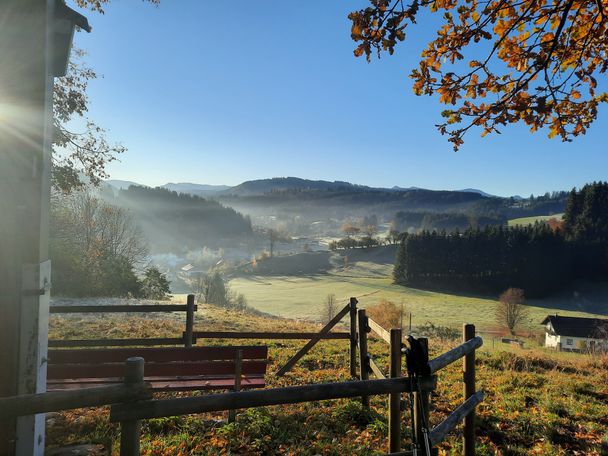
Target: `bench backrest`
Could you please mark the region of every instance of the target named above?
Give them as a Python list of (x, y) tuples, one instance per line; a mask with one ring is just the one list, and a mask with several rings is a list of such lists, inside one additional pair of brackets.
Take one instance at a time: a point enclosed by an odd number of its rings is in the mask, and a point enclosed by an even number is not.
[(142, 357), (145, 361), (144, 374), (146, 378), (154, 377), (193, 376), (218, 376), (235, 375), (237, 352), (242, 350), (242, 376), (263, 376), (266, 370), (268, 350), (267, 346), (231, 346), (227, 347), (158, 348), (83, 349), (79, 350), (49, 350), (47, 376), (48, 380), (73, 379), (81, 379), (122, 378), (124, 374), (124, 363), (128, 357)]

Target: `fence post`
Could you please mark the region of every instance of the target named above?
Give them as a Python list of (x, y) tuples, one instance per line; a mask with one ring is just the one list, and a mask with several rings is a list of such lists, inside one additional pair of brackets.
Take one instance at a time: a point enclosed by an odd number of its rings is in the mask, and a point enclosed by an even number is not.
[[(392, 453), (401, 451), (401, 393), (392, 393), (389, 397), (389, 451)], [(398, 328), (390, 329), (390, 378), (401, 377), (402, 371), (402, 329)]]
[[(470, 397), (475, 394), (475, 350), (466, 355), (463, 360), (464, 401)], [(475, 409), (465, 417), (464, 424), (463, 456), (475, 456)], [(472, 324), (463, 324), (463, 343), (475, 337), (475, 326)]]
[[(235, 382), (234, 391), (240, 391), (241, 389), (242, 367), (243, 351), (238, 349), (235, 364)], [(233, 423), (236, 418), (236, 410), (234, 409), (229, 410), (228, 422)]]
[(192, 293), (187, 296), (187, 303), (186, 326), (184, 335), (185, 341), (185, 348), (191, 348), (193, 344), (193, 335), (194, 313), (195, 297)]
[[(121, 422), (121, 427), (120, 456), (140, 456), (140, 444), (141, 420), (130, 420)], [(143, 383), (144, 379), (144, 359), (140, 357), (133, 357), (126, 359), (124, 383), (127, 386)]]
[[(367, 341), (368, 327), (368, 319), (366, 315), (365, 309), (359, 309), (357, 313), (358, 321), (358, 332), (359, 350), (360, 372), (360, 380), (369, 380), (369, 358)], [(369, 396), (362, 396), (361, 400), (364, 407), (369, 407)]]
[[(425, 450), (425, 431), (428, 431), (429, 421), (429, 392), (414, 392), (414, 428), (418, 445), (421, 450)], [(419, 338), (418, 341), (428, 352), (428, 338)]]
[(350, 300), (350, 372), (351, 378), (357, 378), (357, 305), (358, 301), (355, 297), (351, 297)]

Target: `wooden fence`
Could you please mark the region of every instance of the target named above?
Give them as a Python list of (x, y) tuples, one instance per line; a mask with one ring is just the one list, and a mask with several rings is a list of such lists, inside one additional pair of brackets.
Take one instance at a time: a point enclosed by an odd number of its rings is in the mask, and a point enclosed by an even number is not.
[[(413, 399), (413, 426), (419, 451), (425, 450), (422, 444), (428, 440), (429, 452), (434, 453), (433, 447), (445, 439), (446, 435), (464, 418), (464, 456), (474, 456), (474, 409), (483, 400), (483, 392), (475, 392), (475, 350), (483, 344), (481, 337), (475, 337), (475, 325), (465, 324), (463, 328), (463, 343), (457, 347), (428, 362), (428, 373), (419, 378), (432, 378), (435, 373), (463, 357), (463, 368), (464, 402), (434, 430), (428, 430), (430, 411), (429, 391), (412, 391)], [(359, 349), (360, 367), (360, 380), (367, 380), (371, 374), (380, 379), (387, 378), (368, 351), (367, 334), (373, 332), (390, 347), (390, 369), (388, 378), (398, 378), (402, 376), (403, 357), (406, 351), (403, 342), (402, 328), (396, 328), (387, 330), (366, 315), (365, 309), (359, 309), (358, 314), (358, 325), (359, 329), (357, 345)], [(396, 393), (389, 396), (389, 446), (391, 453), (398, 453), (401, 448), (401, 416), (403, 405), (400, 395)], [(418, 341), (428, 350), (428, 339), (419, 337)], [(369, 405), (367, 398), (363, 397), (363, 405)]]
[(119, 339), (83, 339), (49, 340), (47, 345), (51, 348), (84, 347), (111, 347), (140, 346), (160, 346), (183, 345), (188, 348), (197, 342), (193, 336), (194, 314), (197, 310), (194, 295), (188, 295), (186, 304), (119, 305), (54, 305), (49, 307), (49, 313), (54, 314), (129, 313), (186, 312), (185, 329), (181, 337), (169, 338), (141, 338)]
[[(278, 370), (277, 375), (282, 376), (294, 367), (297, 362), (321, 340), (350, 340), (350, 371), (352, 377), (356, 377), (356, 348), (352, 342), (356, 337), (356, 310), (357, 302), (356, 298), (351, 298), (348, 304), (328, 323), (318, 332), (240, 332), (218, 331), (194, 331), (194, 315), (197, 310), (195, 303), (195, 296), (191, 293), (187, 298), (187, 304), (119, 305), (76, 305), (50, 306), (50, 314), (129, 313), (186, 312), (185, 329), (180, 337), (168, 338), (92, 339), (49, 340), (49, 348), (98, 347), (155, 346), (183, 345), (187, 347), (195, 346), (199, 339), (227, 339), (288, 340), (309, 340), (285, 365)], [(347, 314), (350, 315), (350, 331), (330, 332)]]
[[(127, 359), (123, 384), (71, 391), (45, 393), (5, 398), (0, 398), (0, 422), (11, 417), (93, 406), (111, 405), (110, 420), (121, 424), (121, 456), (139, 455), (141, 420), (169, 416), (241, 409), (256, 407), (355, 397), (361, 397), (364, 405), (369, 405), (369, 395), (389, 395), (389, 447), (391, 455), (435, 454), (437, 445), (464, 419), (464, 456), (474, 456), (475, 450), (474, 409), (483, 399), (483, 393), (475, 390), (475, 350), (483, 344), (481, 337), (476, 337), (474, 325), (463, 325), (463, 344), (429, 361), (423, 375), (402, 376), (403, 357), (406, 353), (401, 329), (386, 330), (367, 316), (364, 309), (356, 311), (357, 299), (352, 299), (319, 333), (295, 333), (289, 337), (285, 337), (285, 333), (226, 333), (237, 338), (307, 338), (311, 339), (276, 373), (281, 376), (290, 369), (319, 341), (325, 339), (350, 339), (350, 370), (353, 377), (359, 380), (248, 391), (238, 391), (200, 396), (168, 399), (153, 399), (149, 386), (143, 381), (145, 364), (142, 358)], [(437, 379), (435, 373), (462, 358), (463, 360), (463, 403), (433, 429), (429, 429), (430, 394), (436, 387)], [(401, 451), (401, 425), (405, 402), (401, 400), (402, 393), (413, 394), (413, 426), (417, 447), (409, 451)], [(368, 351), (367, 336), (372, 331), (390, 346), (390, 369), (387, 377), (377, 365)], [(330, 333), (331, 329), (347, 314), (350, 318), (350, 331), (346, 333)], [(205, 337), (217, 337), (220, 333), (198, 332)], [(360, 363), (359, 375), (357, 376), (357, 350)], [(418, 339), (424, 346), (429, 342), (425, 339)], [(191, 342), (197, 333), (191, 330)], [(369, 380), (370, 373), (378, 379)]]

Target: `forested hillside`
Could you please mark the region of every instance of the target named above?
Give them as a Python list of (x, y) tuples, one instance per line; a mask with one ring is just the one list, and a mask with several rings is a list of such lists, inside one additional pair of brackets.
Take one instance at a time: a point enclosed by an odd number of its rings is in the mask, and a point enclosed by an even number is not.
[(170, 191), (166, 189), (131, 186), (129, 188), (120, 190), (115, 196), (107, 192), (103, 195), (109, 203), (122, 208), (128, 209), (148, 240), (152, 252), (177, 252), (203, 246), (221, 246), (225, 240), (245, 240), (252, 236), (252, 228), (250, 219), (242, 214), (215, 201), (192, 195)]
[[(497, 294), (510, 287), (525, 289), (527, 296), (544, 296), (560, 289), (575, 279), (589, 279), (607, 281), (608, 275), (608, 183), (600, 182), (586, 185), (569, 193), (563, 221), (543, 222), (531, 226), (506, 228), (502, 226), (469, 228), (463, 233), (456, 230), (452, 232), (427, 229), (423, 232), (411, 235), (403, 234), (394, 270), (394, 281), (408, 286), (464, 292), (476, 292)], [(551, 204), (553, 200), (548, 198), (540, 204)], [(426, 214), (421, 223), (430, 217)], [(559, 194), (557, 200), (563, 196)]]

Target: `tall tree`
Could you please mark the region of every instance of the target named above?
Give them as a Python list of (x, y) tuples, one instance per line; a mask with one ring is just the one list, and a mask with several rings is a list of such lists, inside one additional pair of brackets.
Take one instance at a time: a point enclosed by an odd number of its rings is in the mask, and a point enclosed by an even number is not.
[(514, 288), (510, 288), (500, 295), (496, 310), (496, 320), (498, 324), (507, 328), (511, 335), (515, 335), (516, 330), (526, 319), (529, 313), (528, 309), (525, 305), (524, 291), (522, 289)]
[(582, 187), (580, 191), (572, 190), (568, 199), (564, 216), (566, 234), (570, 239), (579, 241), (608, 243), (608, 182), (596, 182)]
[(141, 266), (147, 254), (147, 247), (141, 234), (127, 211), (107, 204), (85, 192), (75, 192), (70, 195), (53, 198), (51, 208), (50, 249), (54, 275), (53, 281), (54, 289), (58, 294), (81, 295), (124, 295), (129, 293), (134, 295), (139, 293), (139, 283), (134, 271), (137, 266)]
[[(66, 76), (57, 79), (54, 86), (53, 102), (54, 126), (52, 173), (52, 184), (55, 189), (65, 193), (81, 188), (88, 183), (96, 185), (107, 176), (105, 169), (108, 163), (115, 160), (125, 149), (121, 144), (109, 144), (104, 129), (86, 116), (89, 106), (87, 91), (89, 82), (97, 77), (96, 72), (87, 66), (83, 61), (85, 53), (81, 50), (75, 50), (69, 64)], [(74, 126), (74, 121), (83, 121), (82, 131), (77, 131)]]
[(356, 56), (366, 56), (368, 62), (374, 52), (379, 57), (383, 51), (392, 54), (398, 42), (406, 40), (406, 31), (418, 22), (430, 22), (429, 13), (441, 15), (435, 38), (428, 43), (417, 68), (413, 69), (410, 76), (414, 81), (413, 90), (418, 95), (439, 95), (439, 101), (449, 106), (441, 114), (445, 120), (437, 126), (441, 134), (447, 134), (456, 151), (463, 143), (463, 137), (473, 127), (478, 127), (483, 137), (510, 123), (523, 122), (534, 132), (547, 126), (549, 137), (559, 136), (565, 142), (585, 132), (596, 118), (599, 104), (608, 102), (608, 93), (597, 91), (599, 77), (603, 77), (608, 67), (608, 6), (605, 0), (414, 0), (408, 3), (402, 0), (369, 0), (370, 6), (350, 14), (352, 39), (359, 43), (354, 52)]

